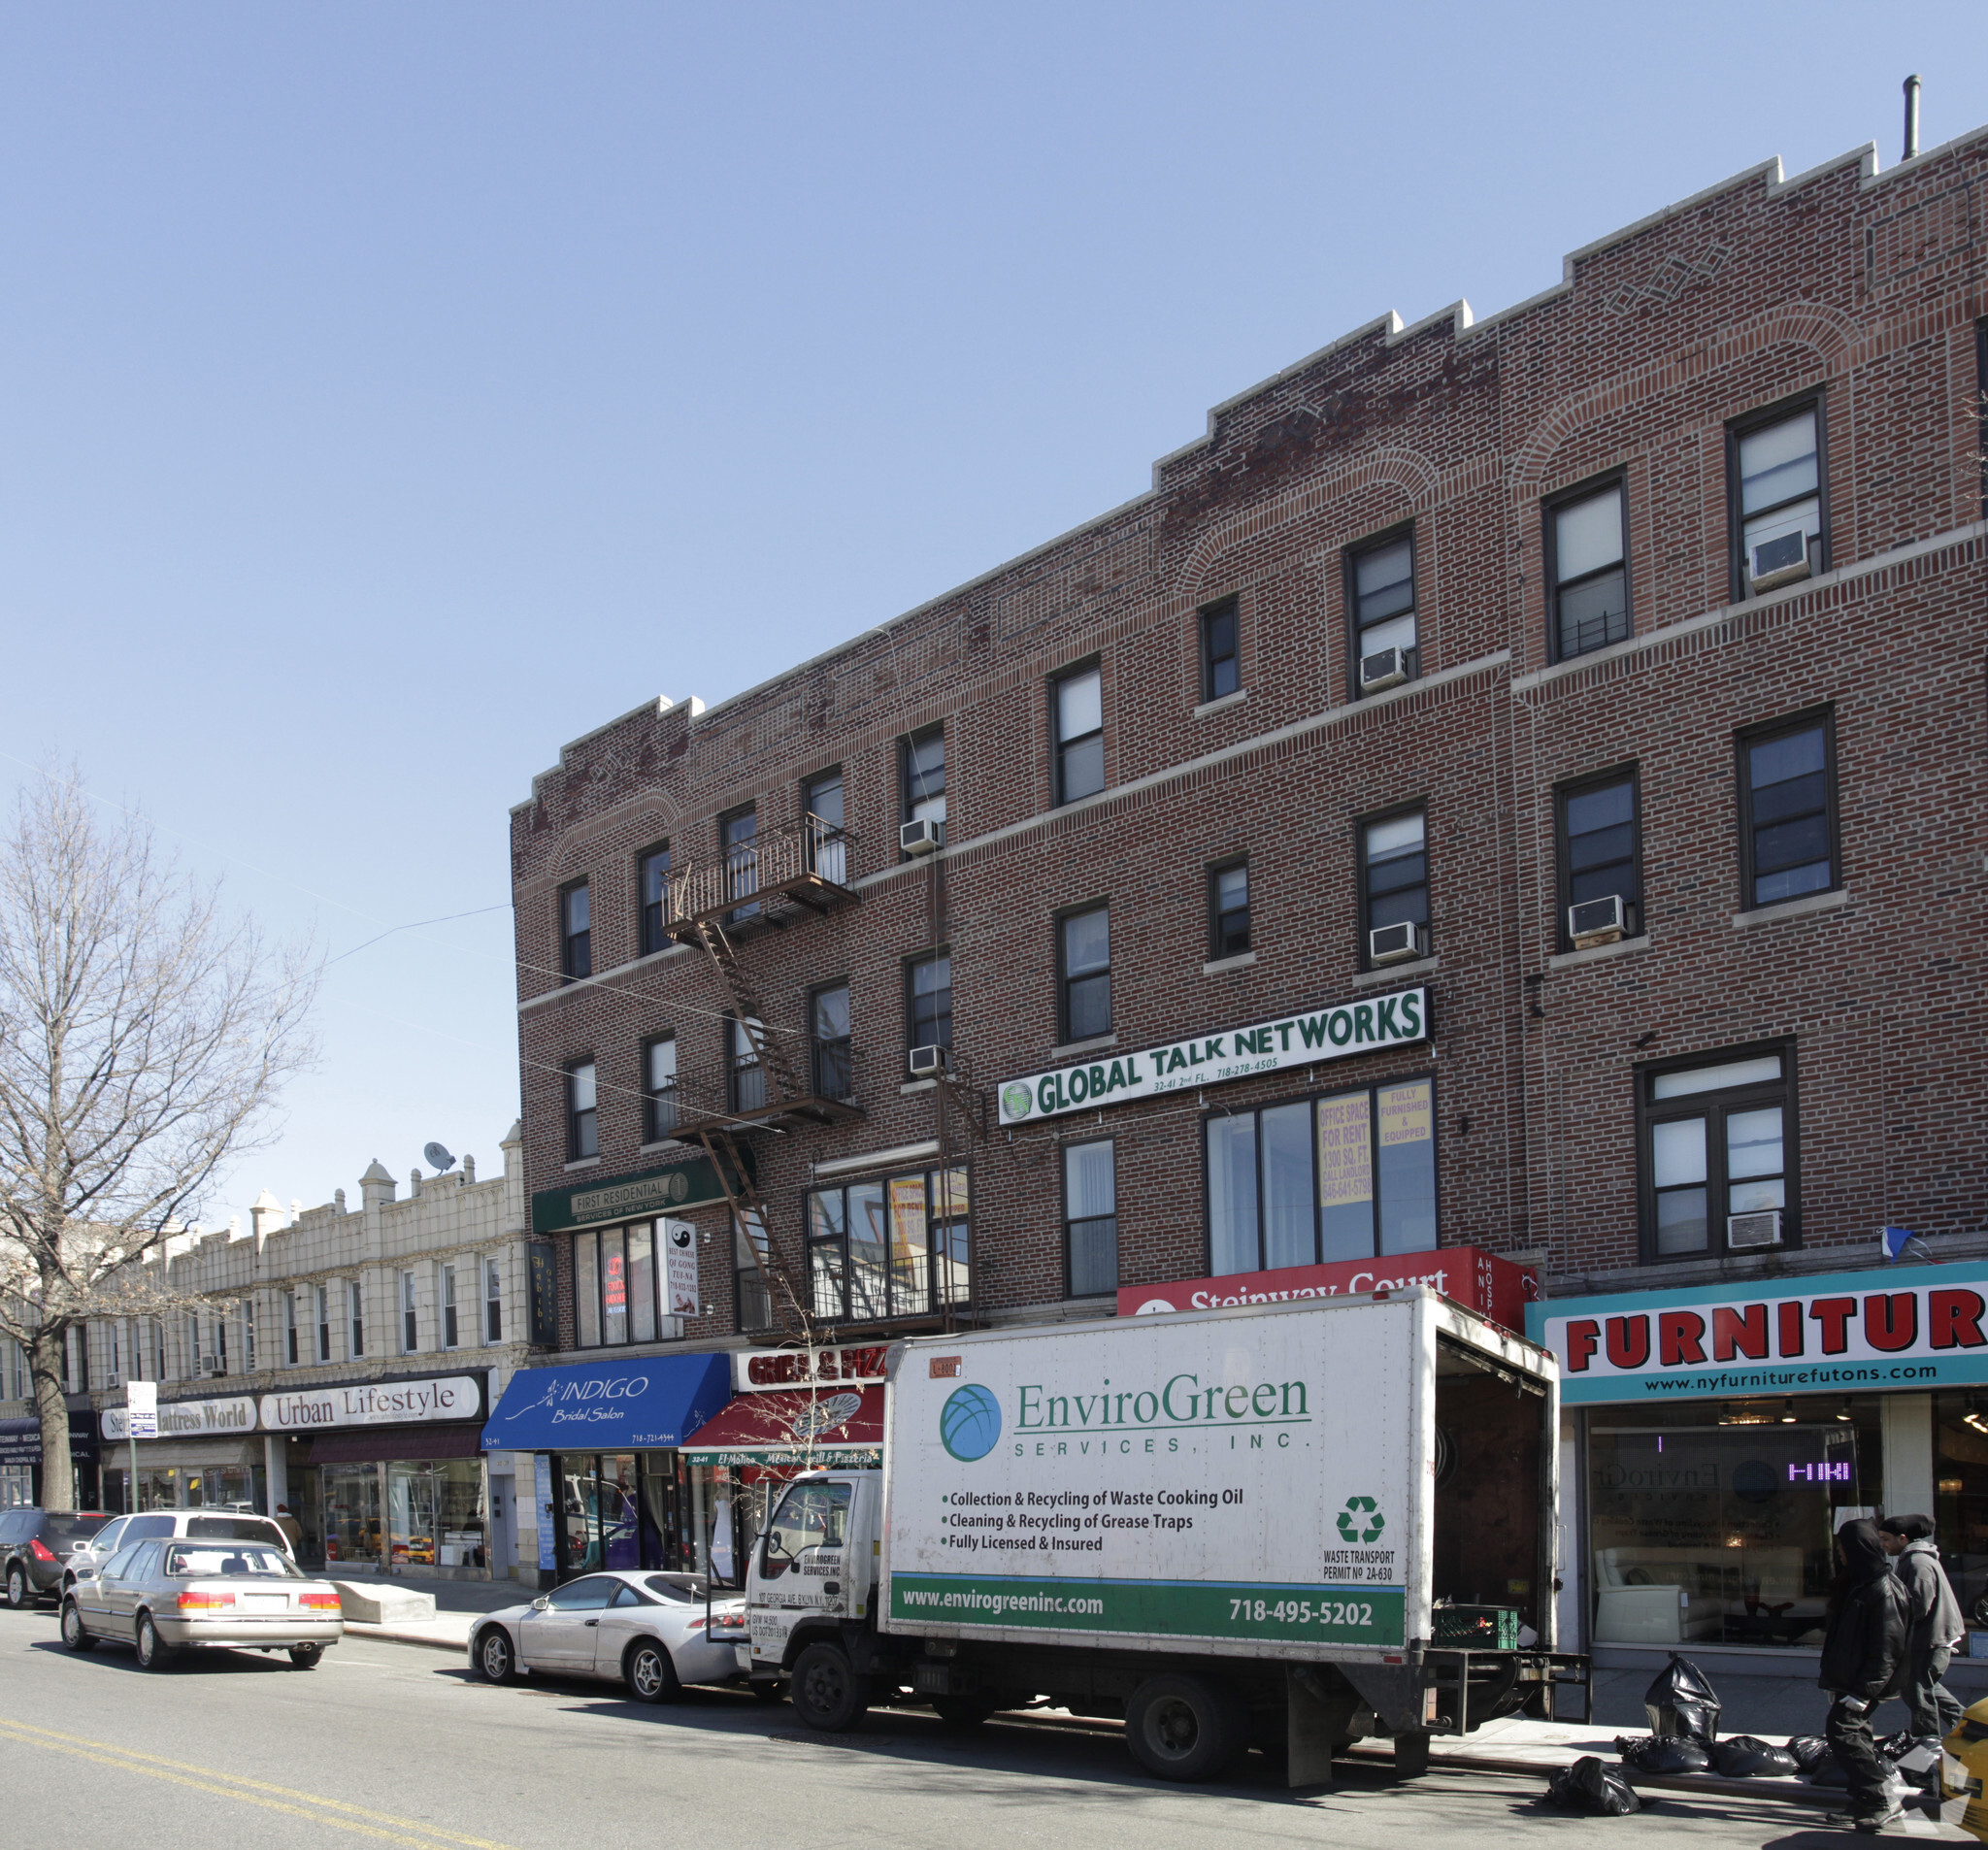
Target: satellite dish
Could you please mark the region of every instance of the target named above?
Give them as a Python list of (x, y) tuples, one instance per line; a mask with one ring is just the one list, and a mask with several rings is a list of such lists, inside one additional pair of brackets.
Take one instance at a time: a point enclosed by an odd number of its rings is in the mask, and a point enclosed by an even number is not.
[(441, 1142), (431, 1141), (424, 1145), (423, 1156), (425, 1161), (430, 1164), (436, 1173), (445, 1173), (454, 1166), (456, 1159)]

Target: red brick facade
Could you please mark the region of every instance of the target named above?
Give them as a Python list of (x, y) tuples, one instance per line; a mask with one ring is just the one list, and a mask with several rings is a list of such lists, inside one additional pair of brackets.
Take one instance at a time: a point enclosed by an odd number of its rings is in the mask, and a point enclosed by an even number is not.
[[(1981, 925), (1988, 904), (1981, 783), (1988, 722), (1977, 321), (1988, 309), (1988, 275), (1970, 213), (1988, 173), (1987, 132), (1877, 176), (1860, 154), (1784, 183), (1773, 167), (1743, 176), (1576, 255), (1557, 288), (1477, 326), (1460, 309), (1411, 328), (1373, 323), (1216, 410), (1206, 438), (1162, 460), (1149, 495), (716, 709), (647, 704), (567, 747), (513, 816), (528, 1188), (628, 1175), (668, 1159), (640, 1149), (639, 1045), (674, 1030), (685, 1087), (717, 1088), (726, 989), (700, 951), (637, 957), (636, 856), (667, 839), (678, 870), (712, 857), (718, 814), (753, 803), (764, 833), (797, 818), (803, 778), (842, 768), (858, 902), (740, 945), (771, 1028), (801, 1044), (811, 985), (850, 982), (859, 1121), (755, 1137), (761, 1195), (797, 1271), (810, 1166), (930, 1140), (934, 1095), (905, 1091), (905, 959), (929, 943), (930, 866), (899, 861), (900, 741), (923, 726), (945, 726), (950, 844), (943, 855), (957, 1045), (986, 1105), (987, 1136), (949, 1133), (972, 1176), (975, 1312), (1033, 1314), (1065, 1299), (1059, 1136), (1116, 1136), (1119, 1279), (1130, 1284), (1207, 1272), (1203, 1114), (1400, 1074), (1435, 1074), (1441, 1239), (1528, 1255), (1557, 1276), (1683, 1282), (1717, 1272), (1861, 1264), (1884, 1221), (1951, 1239), (1984, 1226)], [(1120, 1053), (1361, 996), (1356, 822), (1408, 800), (1426, 804), (1434, 960), (1383, 987), (1429, 986), (1431, 1042), (1002, 1131), (993, 1125), (998, 1082), (1057, 1065), (1055, 916), (1091, 899), (1111, 902), (1112, 1028)], [(1771, 1041), (1793, 1045), (1800, 1163), (1794, 1247), (1757, 1257), (1642, 1264), (1635, 1096), (1641, 1063)], [(1741, 919), (1736, 733), (1815, 708), (1834, 717), (1840, 879), (1828, 897)], [(1828, 548), (1821, 577), (1736, 601), (1728, 446), (1732, 421), (1809, 389), (1822, 391)], [(1639, 768), (1646, 938), (1605, 955), (1557, 956), (1555, 786), (1631, 762)], [(1541, 499), (1610, 470), (1627, 481), (1631, 640), (1550, 663)], [(1387, 694), (1350, 699), (1345, 548), (1408, 521), (1415, 534), (1420, 678)], [(1092, 658), (1103, 668), (1106, 792), (1053, 808), (1050, 677)], [(1207, 865), (1248, 853), (1254, 964), (1208, 975)], [(1241, 696), (1201, 714), (1198, 611), (1239, 598)], [(599, 1063), (599, 1166), (567, 1170), (560, 1069), (589, 1054)], [(735, 1333), (723, 1213), (701, 1213), (707, 1315), (683, 1333), (707, 1343)], [(591, 882), (593, 980), (560, 984), (556, 893), (581, 876)]]

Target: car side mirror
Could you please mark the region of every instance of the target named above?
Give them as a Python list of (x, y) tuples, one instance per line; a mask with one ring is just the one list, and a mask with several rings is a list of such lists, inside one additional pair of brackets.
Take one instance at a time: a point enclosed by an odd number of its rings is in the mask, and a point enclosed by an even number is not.
[(533, 1610), (543, 1612), (549, 1608), (549, 1597), (546, 1595), (539, 1595), (532, 1602)]

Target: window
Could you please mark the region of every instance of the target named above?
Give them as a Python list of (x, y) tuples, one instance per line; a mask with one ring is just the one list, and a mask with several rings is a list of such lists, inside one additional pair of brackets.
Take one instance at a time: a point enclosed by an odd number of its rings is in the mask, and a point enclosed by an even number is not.
[(1115, 1205), (1114, 1140), (1107, 1139), (1064, 1146), (1064, 1208), (1066, 1235), (1066, 1296), (1077, 1298), (1102, 1295), (1116, 1289), (1118, 1278)]
[(1208, 869), (1210, 959), (1216, 961), (1244, 954), (1251, 948), (1247, 860), (1239, 860)]
[(495, 1344), (503, 1339), (502, 1276), (500, 1263), (496, 1258), (487, 1257), (482, 1261), (485, 1342)]
[(1334, 1093), (1253, 1110), (1210, 1114), (1205, 1125), (1210, 1273), (1224, 1274), (1428, 1250), (1438, 1245), (1433, 1078), (1419, 1077)]
[(1632, 769), (1564, 787), (1558, 791), (1559, 865), (1557, 936), (1561, 950), (1571, 949), (1569, 908), (1614, 896), (1622, 901), (1624, 933), (1634, 936), (1642, 930), (1640, 883), (1640, 826), (1637, 775)]
[(656, 1340), (659, 1327), (655, 1230), (650, 1222), (574, 1235), (575, 1293), (579, 1347), (614, 1346)]
[[(225, 1377), (229, 1371), (229, 1363), (227, 1338), (227, 1319), (225, 1314), (215, 1314), (213, 1324), (215, 1341), (215, 1373)], [(86, 1371), (86, 1347), (83, 1352), (84, 1366)]]
[(1792, 413), (1783, 412), (1734, 429), (1729, 442), (1729, 472), (1733, 485), (1738, 545), (1734, 568), (1733, 595), (1742, 597), (1761, 580), (1802, 576), (1800, 567), (1818, 573), (1826, 569), (1825, 485), (1822, 478), (1820, 402), (1813, 401)]
[(204, 1373), (198, 1313), (188, 1313), (185, 1323), (185, 1349), (182, 1378), (197, 1379)]
[(1232, 598), (1200, 612), (1201, 673), (1202, 702), (1212, 702), (1240, 691), (1239, 601)]
[(242, 1312), (243, 1328), (243, 1355), (245, 1371), (251, 1373), (256, 1371), (256, 1328), (254, 1300), (251, 1298), (244, 1301)]
[(840, 885), (848, 883), (848, 844), (845, 830), (845, 807), (843, 777), (840, 769), (812, 777), (803, 787), (803, 806), (806, 817), (813, 819), (808, 824), (807, 866), (821, 878)]
[(665, 931), (669, 896), (670, 849), (666, 842), (646, 850), (638, 860), (638, 876), (641, 899), (639, 933), (639, 954), (646, 955), (662, 949), (668, 942)]
[(418, 1349), (415, 1283), (415, 1274), (412, 1272), (402, 1272), (399, 1276), (403, 1353), (414, 1353)]
[[(725, 872), (725, 898), (729, 901), (743, 899), (756, 892), (759, 885), (756, 840), (756, 811), (749, 808), (720, 819), (720, 843)], [(726, 924), (738, 923), (759, 915), (761, 908), (756, 903), (737, 907), (725, 915)]]
[(365, 1353), (363, 1290), (361, 1281), (354, 1280), (348, 1283), (347, 1292), (350, 1340), (349, 1359), (361, 1359)]
[(596, 1065), (591, 1059), (569, 1066), (566, 1074), (568, 1135), (568, 1161), (578, 1161), (595, 1157), (598, 1153)]
[(293, 1367), (298, 1366), (300, 1361), (298, 1307), (296, 1294), (292, 1292), (284, 1295), (285, 1322), (285, 1360), (287, 1365)]
[(674, 1136), (678, 1118), (677, 1087), (678, 1074), (678, 1051), (675, 1037), (665, 1037), (645, 1042), (642, 1052), (644, 1079), (645, 1141), (657, 1142)]
[[(120, 1379), (120, 1324), (113, 1320), (104, 1326), (108, 1347), (108, 1371), (106, 1381), (106, 1386), (116, 1386)], [(249, 1366), (252, 1371), (252, 1357)]]
[(763, 1221), (756, 1213), (748, 1212), (734, 1216), (735, 1312), (740, 1332), (759, 1331), (773, 1328), (775, 1317), (770, 1279), (770, 1244)]
[(317, 1362), (328, 1363), (331, 1359), (331, 1321), (329, 1311), (330, 1295), (328, 1286), (320, 1285), (315, 1288), (315, 1306), (317, 1335)]
[(1425, 814), (1420, 809), (1369, 821), (1361, 829), (1363, 931), (1361, 944), (1363, 966), (1372, 963), (1373, 934), (1385, 927), (1407, 924), (1415, 927), (1415, 947), (1425, 955), (1430, 948), (1428, 874)]
[(1554, 659), (1565, 660), (1626, 639), (1631, 633), (1627, 565), (1626, 496), (1621, 479), (1598, 490), (1585, 490), (1548, 506), (1546, 523), (1547, 581), (1550, 585)]
[(945, 745), (943, 728), (936, 727), (905, 740), (902, 749), (904, 821), (929, 820), (937, 826), (943, 843), (947, 813)]
[(1794, 1199), (1792, 1049), (1778, 1048), (1720, 1056), (1694, 1066), (1644, 1069), (1639, 1078), (1645, 1261), (1727, 1253), (1730, 1216), (1782, 1209), (1781, 1243), (1791, 1242)]
[(1096, 793), (1105, 787), (1101, 672), (1095, 666), (1066, 675), (1052, 683), (1054, 712), (1056, 803), (1069, 804)]
[(590, 939), (590, 890), (588, 882), (582, 881), (562, 890), (560, 897), (561, 931), (561, 972), (568, 980), (588, 977), (592, 973)]
[(1101, 905), (1064, 917), (1059, 921), (1060, 1030), (1064, 1042), (1080, 1041), (1111, 1032), (1109, 906)]
[(944, 1305), (968, 1304), (971, 1293), (969, 1178), (964, 1168), (910, 1173), (811, 1192), (808, 1198), (808, 1267), (814, 1315), (834, 1321), (867, 1322), (930, 1313)]
[(949, 1050), (952, 1045), (952, 1007), (950, 985), (949, 951), (942, 950), (911, 960), (908, 967), (909, 1047), (937, 1046)]
[(459, 1346), (456, 1296), (456, 1272), (453, 1266), (444, 1265), (440, 1272), (442, 1338), (443, 1348), (452, 1350)]
[(727, 1016), (726, 1023), (731, 1107), (736, 1113), (763, 1109), (768, 1100), (766, 1074), (756, 1036), (764, 1033), (763, 1024), (739, 1016)]
[(1740, 736), (1739, 743), (1743, 906), (1754, 908), (1840, 885), (1838, 864), (1833, 727), (1828, 716), (1813, 716)]
[(823, 1099), (847, 1101), (853, 1097), (849, 989), (845, 983), (815, 990), (810, 999), (811, 1048), (815, 1096)]
[(1352, 643), (1351, 694), (1357, 699), (1362, 692), (1361, 663), (1389, 649), (1400, 651), (1399, 669), (1411, 677), (1418, 670), (1418, 635), (1415, 595), (1413, 540), (1410, 532), (1385, 539), (1347, 554), (1347, 596)]

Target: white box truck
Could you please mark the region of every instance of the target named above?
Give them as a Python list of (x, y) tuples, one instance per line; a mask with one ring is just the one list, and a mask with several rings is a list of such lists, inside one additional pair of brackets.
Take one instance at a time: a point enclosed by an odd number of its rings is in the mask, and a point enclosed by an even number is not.
[(1431, 1733), (1461, 1733), (1519, 1709), (1547, 1716), (1572, 1685), (1586, 1714), (1586, 1659), (1553, 1651), (1558, 1377), (1553, 1357), (1424, 1287), (1338, 1300), (918, 1338), (892, 1351), (882, 1470), (812, 1471), (788, 1486), (752, 1554), (744, 1657), (754, 1679), (786, 1678), (799, 1718), (818, 1730), (849, 1730), (875, 1703), (927, 1703), (957, 1726), (1031, 1704), (1124, 1719), (1131, 1752), (1154, 1774), (1210, 1778), (1250, 1744), (1287, 1755), (1292, 1785), (1330, 1780), (1332, 1752), (1367, 1735), (1391, 1738), (1401, 1771), (1423, 1769)]

